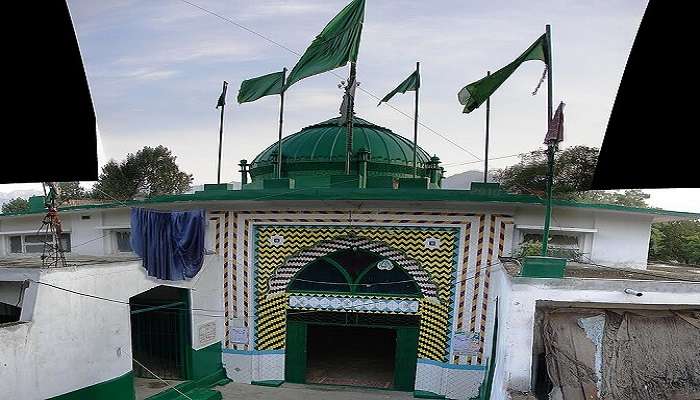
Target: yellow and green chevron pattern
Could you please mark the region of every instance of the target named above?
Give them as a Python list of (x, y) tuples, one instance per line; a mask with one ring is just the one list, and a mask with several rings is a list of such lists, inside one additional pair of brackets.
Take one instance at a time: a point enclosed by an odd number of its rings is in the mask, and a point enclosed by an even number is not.
[[(406, 256), (418, 262), (429, 275), (438, 288), (438, 304), (427, 299), (421, 300), (420, 310), (421, 322), (419, 337), (418, 357), (446, 362), (446, 355), (449, 327), (453, 304), (452, 300), (457, 249), (459, 238), (459, 228), (384, 227), (380, 226), (298, 226), (258, 225), (255, 230), (254, 253), (256, 321), (255, 349), (260, 350), (283, 349), (285, 340), (286, 309), (289, 296), (285, 293), (275, 296), (267, 296), (267, 290), (270, 278), (274, 272), (287, 258), (320, 242), (330, 240), (339, 236), (358, 236), (382, 242), (395, 249), (404, 252)], [(429, 249), (424, 245), (428, 238), (434, 238), (440, 241), (439, 248)], [(278, 235), (284, 238), (281, 245), (272, 245), (270, 238)]]

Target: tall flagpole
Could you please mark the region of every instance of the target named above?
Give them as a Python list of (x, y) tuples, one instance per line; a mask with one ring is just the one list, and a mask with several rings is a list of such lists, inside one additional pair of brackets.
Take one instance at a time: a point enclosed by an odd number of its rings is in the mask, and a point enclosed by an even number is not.
[[(489, 146), (489, 139), (490, 117), (490, 95), (486, 100), (486, 114), (485, 137), (485, 145), (484, 168), (484, 178), (483, 180), (486, 184), (488, 180), (488, 168)], [(490, 76), (490, 71), (487, 71), (487, 77)]]
[[(222, 147), (223, 133), (224, 115), (225, 103), (221, 105), (220, 118), (219, 142), (218, 154), (218, 158), (217, 179), (217, 184), (220, 184), (221, 169)], [(223, 83), (222, 93), (225, 93), (228, 84), (225, 80)]]
[(346, 148), (346, 160), (345, 171), (346, 175), (350, 175), (350, 165), (352, 156), (353, 136), (353, 120), (354, 98), (356, 74), (356, 62), (350, 62), (350, 74), (346, 88), (347, 104), (347, 115), (346, 113), (347, 121)]
[[(547, 147), (548, 164), (546, 194), (546, 206), (544, 228), (541, 255), (548, 256), (548, 246), (550, 227), (552, 208), (552, 194), (553, 184), (554, 162), (554, 155), (556, 147), (556, 142), (552, 141)], [(546, 24), (546, 39), (548, 62), (547, 80), (548, 94), (547, 125), (548, 128), (553, 115), (552, 66), (551, 35), (550, 25)]]
[(278, 142), (277, 151), (278, 155), (277, 160), (277, 178), (281, 180), (282, 170), (282, 145), (283, 123), (284, 100), (285, 88), (284, 84), (285, 84), (287, 68), (285, 67), (282, 72), (283, 72), (282, 79), (282, 90), (280, 94), (280, 106), (279, 123)]
[(420, 67), (420, 62), (416, 62), (416, 73), (418, 81), (415, 90), (415, 96), (414, 129), (414, 138), (413, 161), (413, 178), (417, 177), (417, 152), (418, 144), (417, 146), (418, 128), (419, 99), (420, 75), (419, 71)]

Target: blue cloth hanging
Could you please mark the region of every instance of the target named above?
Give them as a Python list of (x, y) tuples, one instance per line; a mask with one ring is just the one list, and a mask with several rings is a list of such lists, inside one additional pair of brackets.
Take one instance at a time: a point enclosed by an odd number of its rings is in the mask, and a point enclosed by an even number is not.
[(150, 276), (165, 280), (182, 280), (194, 277), (198, 273), (202, 266), (204, 255), (205, 215), (204, 210), (183, 211), (162, 211), (139, 208), (131, 208), (131, 243), (133, 251), (143, 259), (143, 265)]

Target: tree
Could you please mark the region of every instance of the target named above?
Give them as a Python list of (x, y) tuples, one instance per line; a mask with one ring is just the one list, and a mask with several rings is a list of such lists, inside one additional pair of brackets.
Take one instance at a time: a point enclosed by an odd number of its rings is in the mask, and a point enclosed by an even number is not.
[(73, 181), (71, 182), (58, 182), (57, 186), (59, 193), (59, 202), (62, 203), (66, 201), (71, 200), (83, 199), (87, 197), (86, 191), (80, 185), (79, 181)]
[[(597, 148), (582, 146), (574, 146), (559, 152), (555, 155), (555, 168), (553, 194), (560, 198), (568, 198), (574, 193), (587, 190), (591, 183), (599, 151)], [(495, 175), (496, 179), (504, 189), (512, 193), (533, 194), (544, 195), (546, 189), (547, 173), (547, 156), (545, 151), (534, 151), (520, 156), (520, 163), (497, 171)]]
[(626, 206), (643, 208), (648, 207), (647, 201), (650, 197), (650, 195), (638, 189), (632, 189), (621, 192), (609, 191), (587, 191), (578, 193), (572, 197), (573, 200), (591, 203), (613, 204)]
[(652, 225), (649, 256), (652, 260), (675, 262), (700, 265), (700, 221), (673, 221), (675, 222), (657, 223)]
[(29, 211), (29, 204), (27, 200), (19, 197), (3, 204), (1, 209), (3, 214), (10, 213), (25, 212)]
[[(650, 196), (640, 190), (627, 190), (623, 192), (589, 191), (599, 152), (599, 148), (583, 146), (574, 146), (558, 152), (555, 156), (555, 165), (553, 181), (553, 197), (561, 199), (597, 203), (615, 204), (636, 207), (648, 207), (646, 201)], [(544, 196), (546, 188), (547, 156), (545, 151), (534, 151), (520, 156), (520, 163), (500, 170), (495, 173), (495, 180), (499, 182), (504, 190), (512, 193), (529, 194)]]
[(135, 154), (129, 153), (124, 161), (119, 162), (112, 160), (105, 164), (96, 184), (93, 188), (92, 197), (102, 199), (109, 199), (124, 200), (131, 199), (140, 194), (150, 197), (159, 195), (183, 193), (189, 189), (193, 179), (192, 175), (181, 171), (175, 161), (177, 157), (172, 155), (170, 150), (162, 145), (154, 148), (146, 146)]

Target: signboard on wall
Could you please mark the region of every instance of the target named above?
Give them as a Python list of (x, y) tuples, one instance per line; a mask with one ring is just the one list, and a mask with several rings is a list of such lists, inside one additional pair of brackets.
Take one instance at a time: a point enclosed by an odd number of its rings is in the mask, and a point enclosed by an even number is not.
[(230, 334), (230, 342), (234, 344), (248, 344), (248, 329), (245, 327), (231, 327), (229, 332)]
[(198, 342), (200, 346), (205, 346), (212, 343), (216, 341), (217, 333), (216, 321), (209, 321), (204, 323), (203, 323), (198, 326)]
[(453, 337), (452, 344), (453, 353), (456, 355), (466, 355), (470, 356), (474, 355), (478, 355), (480, 346), (480, 332), (456, 332)]

